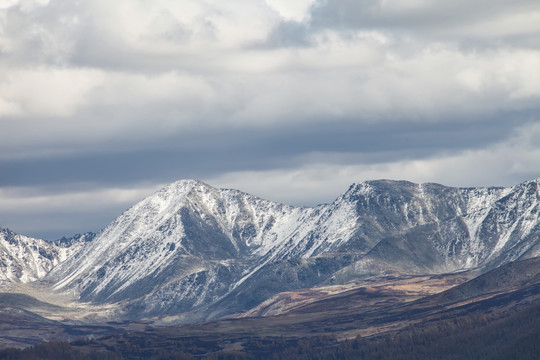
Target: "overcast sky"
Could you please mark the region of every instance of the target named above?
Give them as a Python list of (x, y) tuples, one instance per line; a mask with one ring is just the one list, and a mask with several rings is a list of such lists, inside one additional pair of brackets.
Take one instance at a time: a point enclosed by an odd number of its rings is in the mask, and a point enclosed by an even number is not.
[(268, 199), (302, 206), (332, 201), (352, 183), (371, 179), (386, 178), (464, 186), (512, 185), (540, 176), (540, 2), (536, 0), (229, 0), (0, 0), (0, 225), (26, 235), (50, 239), (103, 228), (127, 208), (169, 182), (185, 178), (200, 179), (214, 186), (240, 189)]

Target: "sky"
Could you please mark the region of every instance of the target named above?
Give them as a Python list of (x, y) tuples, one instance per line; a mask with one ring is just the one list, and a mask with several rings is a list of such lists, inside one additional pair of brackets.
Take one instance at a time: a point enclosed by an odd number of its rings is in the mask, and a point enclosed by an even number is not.
[(0, 0), (0, 226), (26, 235), (49, 239), (102, 229), (125, 210), (169, 182), (187, 178), (199, 179), (215, 187), (235, 188), (272, 200), (305, 207), (332, 201), (352, 183), (381, 178), (440, 183), (449, 186), (511, 186), (540, 176), (540, 2), (536, 0), (229, 0)]

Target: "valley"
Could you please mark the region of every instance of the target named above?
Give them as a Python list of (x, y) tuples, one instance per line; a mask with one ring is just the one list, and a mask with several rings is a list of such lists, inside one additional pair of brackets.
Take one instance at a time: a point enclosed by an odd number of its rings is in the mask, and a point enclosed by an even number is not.
[[(101, 336), (80, 338), (67, 347), (67, 352), (75, 359), (85, 355), (111, 359), (164, 358), (171, 356), (188, 359), (196, 358), (259, 359), (273, 358), (326, 359), (341, 353), (340, 358), (357, 359), (363, 353), (386, 359), (411, 357), (411, 351), (424, 351), (429, 354), (444, 350), (437, 358), (453, 358), (448, 348), (458, 340), (460, 358), (492, 358), (496, 355), (505, 356), (521, 351), (534, 357), (540, 330), (537, 320), (540, 314), (540, 257), (508, 264), (477, 277), (470, 274), (423, 277), (388, 278), (380, 281), (369, 281), (340, 292), (329, 295), (330, 289), (324, 289), (325, 295), (318, 300), (316, 296), (306, 305), (296, 304), (277, 315), (232, 318), (198, 324), (179, 326), (156, 326), (152, 324), (109, 324), (109, 326), (75, 327), (65, 331), (65, 335), (92, 331)], [(414, 338), (417, 343), (413, 350), (408, 340)], [(20, 352), (21, 359), (32, 352)], [(478, 354), (479, 343), (486, 347)], [(441, 285), (448, 290), (437, 292)], [(280, 296), (294, 298), (292, 293)], [(490, 342), (497, 337), (497, 346)], [(506, 352), (497, 354), (502, 347)], [(306, 295), (307, 290), (297, 292)]]

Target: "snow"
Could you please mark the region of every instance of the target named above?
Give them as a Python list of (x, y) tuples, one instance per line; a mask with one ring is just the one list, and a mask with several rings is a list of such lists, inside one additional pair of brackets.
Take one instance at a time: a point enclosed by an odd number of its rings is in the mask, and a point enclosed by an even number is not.
[(66, 259), (68, 253), (67, 249), (58, 247), (43, 240), (28, 237), (13, 233), (7, 229), (0, 229), (0, 281), (7, 282), (19, 282), (26, 283), (38, 280), (44, 276), (56, 265)]

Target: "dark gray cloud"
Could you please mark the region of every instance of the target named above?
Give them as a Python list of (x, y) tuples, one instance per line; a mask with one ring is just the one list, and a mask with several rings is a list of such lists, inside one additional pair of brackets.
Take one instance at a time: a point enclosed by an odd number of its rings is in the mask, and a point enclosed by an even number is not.
[[(384, 29), (415, 32), (422, 31), (420, 35), (429, 39), (432, 31), (435, 35), (452, 34), (458, 39), (474, 36), (496, 37), (501, 34), (527, 33), (537, 35), (534, 27), (511, 22), (515, 17), (525, 17), (532, 12), (540, 10), (537, 2), (533, 0), (523, 0), (510, 2), (502, 0), (498, 1), (481, 0), (472, 2), (461, 0), (449, 2), (442, 2), (433, 0), (423, 1), (405, 1), (395, 2), (380, 0), (319, 0), (312, 6), (310, 25), (316, 28), (345, 29)], [(504, 24), (505, 28), (500, 27)]]
[(309, 27), (302, 23), (297, 21), (287, 20), (283, 20), (277, 24), (274, 28), (271, 29), (265, 41), (251, 45), (252, 48), (258, 49), (262, 49), (266, 48), (270, 49), (274, 48), (303, 47), (312, 46), (313, 42)]
[[(382, 163), (409, 159), (431, 157), (444, 153), (453, 153), (467, 149), (478, 149), (503, 141), (517, 125), (524, 125), (529, 120), (529, 114), (514, 114), (508, 113), (495, 123), (496, 119), (462, 119), (458, 122), (444, 121), (440, 123), (426, 124), (403, 120), (385, 124), (360, 124), (351, 120), (333, 123), (286, 124), (279, 127), (255, 128), (211, 129), (199, 132), (180, 133), (145, 147), (121, 151), (111, 150), (97, 153), (85, 152), (64, 157), (58, 156), (51, 157), (8, 160), (0, 160), (1, 186), (37, 185), (41, 184), (100, 183), (109, 185), (120, 184), (126, 186), (144, 181), (170, 182), (180, 178), (198, 178), (211, 177), (229, 171), (261, 170), (299, 167), (309, 154), (320, 153), (341, 154), (345, 162), (369, 163)], [(334, 157), (334, 161), (339, 161), (339, 157)]]
[[(409, 42), (409, 48), (415, 42), (424, 43), (434, 41), (453, 42), (465, 48), (497, 48), (502, 45), (512, 47), (539, 48), (540, 38), (537, 27), (532, 19), (538, 15), (540, 6), (536, 0), (522, 0), (514, 2), (502, 1), (461, 1), (442, 2), (433, 0), (425, 1), (404, 1), (394, 2), (382, 0), (318, 0), (313, 3), (308, 16), (302, 21), (283, 21), (273, 28), (265, 44), (277, 47), (306, 46), (315, 42), (317, 37), (325, 30), (339, 31), (344, 36), (354, 36), (356, 31), (377, 31), (394, 38), (399, 42)], [(394, 44), (400, 47), (403, 44)]]

